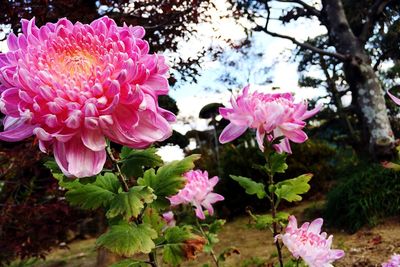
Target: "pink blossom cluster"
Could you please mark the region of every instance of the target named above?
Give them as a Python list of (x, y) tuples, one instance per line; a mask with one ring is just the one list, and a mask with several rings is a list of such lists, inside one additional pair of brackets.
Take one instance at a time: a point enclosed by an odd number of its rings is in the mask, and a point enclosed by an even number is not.
[(246, 86), (241, 94), (236, 98), (232, 97), (231, 102), (232, 108), (220, 108), (219, 111), (224, 118), (230, 121), (230, 124), (224, 129), (219, 138), (221, 143), (227, 143), (237, 138), (241, 135), (249, 128), (256, 129), (256, 135), (259, 148), (263, 151), (265, 137), (270, 142), (279, 137), (283, 137), (280, 143), (274, 146), (276, 150), (280, 153), (284, 152), (291, 153), (290, 141), (297, 143), (305, 142), (308, 138), (305, 132), (302, 130), (306, 124), (304, 120), (314, 115), (320, 110), (319, 106), (311, 110), (307, 110), (307, 102), (294, 103), (294, 99), (291, 93), (282, 93), (269, 94), (257, 92), (249, 93), (249, 86)]
[(176, 221), (174, 217), (174, 213), (171, 211), (169, 211), (162, 214), (163, 219), (166, 223), (167, 224), (167, 228), (172, 227), (174, 227), (176, 225)]
[(205, 215), (202, 206), (208, 211), (210, 215), (213, 215), (214, 211), (212, 204), (224, 200), (224, 197), (216, 193), (212, 192), (219, 179), (215, 176), (209, 180), (207, 171), (202, 172), (201, 170), (192, 170), (185, 173), (184, 176), (186, 178), (187, 182), (184, 188), (180, 190), (177, 194), (169, 198), (172, 206), (183, 204), (192, 204), (195, 208), (195, 212), (197, 217), (201, 219), (205, 219)]
[(382, 264), (382, 267), (400, 267), (400, 254), (396, 254), (392, 255), (389, 261), (385, 263)]
[(35, 134), (40, 148), (44, 153), (53, 150), (56, 161), (65, 175), (78, 177), (93, 176), (101, 171), (106, 159), (106, 138), (114, 142), (134, 148), (144, 148), (156, 141), (164, 140), (172, 134), (169, 122), (175, 119), (173, 114), (159, 107), (158, 96), (167, 94), (169, 89), (167, 78), (168, 67), (163, 56), (149, 53), (149, 45), (143, 38), (145, 32), (142, 27), (125, 25), (120, 28), (111, 18), (103, 17), (89, 24), (73, 23), (66, 19), (61, 19), (56, 23), (48, 23), (40, 28), (35, 25), (35, 19), (22, 21), (22, 33), (17, 36), (11, 33), (7, 40), (9, 51), (0, 55), (0, 109), (6, 115), (4, 121), (4, 132), (0, 133), (0, 140), (9, 141), (19, 141)]
[(332, 267), (332, 262), (343, 257), (345, 251), (331, 248), (333, 237), (331, 234), (327, 239), (327, 232), (320, 233), (323, 222), (322, 218), (319, 218), (310, 223), (306, 222), (299, 229), (297, 226), (297, 219), (293, 216), (289, 216), (289, 222), (284, 234), (279, 235), (275, 238), (281, 238), (284, 244), (296, 259), (300, 257), (311, 267)]

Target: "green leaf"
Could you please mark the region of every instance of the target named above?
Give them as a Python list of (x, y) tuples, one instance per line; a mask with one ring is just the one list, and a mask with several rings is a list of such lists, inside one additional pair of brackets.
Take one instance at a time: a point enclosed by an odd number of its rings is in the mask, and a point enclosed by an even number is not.
[(165, 221), (161, 216), (157, 210), (152, 208), (147, 208), (144, 213), (143, 218), (143, 222), (148, 224), (151, 225), (153, 229), (154, 229), (160, 234), (165, 226), (166, 226), (166, 222)]
[(131, 259), (126, 259), (121, 261), (120, 261), (110, 266), (111, 267), (147, 267), (148, 265), (148, 264), (143, 262)]
[(155, 246), (155, 245), (152, 239), (156, 239), (157, 235), (156, 231), (147, 224), (142, 223), (142, 224), (137, 225), (133, 223), (122, 222), (116, 225), (112, 225), (109, 230), (98, 238), (96, 242), (96, 246), (101, 246), (106, 248), (112, 252), (122, 256), (130, 257), (139, 252), (146, 253), (150, 253)]
[(255, 182), (249, 178), (241, 176), (238, 176), (230, 175), (231, 178), (236, 181), (245, 189), (247, 194), (253, 195), (256, 194), (259, 199), (262, 199), (266, 197), (266, 193), (264, 188), (264, 184)]
[(138, 179), (138, 184), (144, 186), (148, 186), (154, 190), (154, 194), (157, 196), (157, 200), (153, 203), (160, 208), (164, 208), (169, 206), (169, 202), (166, 197), (174, 195), (181, 189), (185, 186), (186, 180), (183, 176), (184, 173), (194, 168), (194, 161), (201, 157), (198, 155), (191, 155), (180, 161), (174, 161), (163, 166), (158, 169), (157, 172), (153, 169), (146, 170), (143, 177)]
[(288, 220), (289, 215), (290, 217), (290, 213), (284, 212), (277, 212), (276, 215), (276, 221), (281, 222), (285, 222), (285, 224)]
[(94, 183), (82, 184), (77, 181), (69, 184), (60, 183), (61, 186), (65, 186), (69, 190), (66, 194), (67, 200), (73, 205), (79, 206), (84, 209), (96, 209), (102, 206), (107, 206), (111, 200), (115, 197), (119, 190), (119, 185), (117, 177), (111, 173), (107, 173), (103, 176), (98, 174)]
[(299, 195), (305, 193), (309, 191), (310, 187), (308, 183), (312, 177), (314, 175), (310, 174), (305, 174), (295, 178), (282, 181), (276, 184), (275, 191), (274, 191), (278, 198), (287, 200), (289, 202), (297, 201), (301, 201), (302, 199), (303, 198)]
[(265, 214), (267, 215), (253, 215), (253, 219), (255, 219), (255, 228), (262, 230), (264, 229), (268, 229), (272, 226), (273, 222), (273, 219), (271, 215), (269, 214)]
[(270, 166), (272, 174), (279, 173), (284, 173), (288, 166), (286, 163), (286, 161), (287, 155), (284, 153), (281, 154), (277, 153), (272, 153), (269, 159), (270, 161)]
[(121, 215), (126, 221), (133, 217), (137, 217), (140, 213), (144, 207), (145, 203), (149, 204), (156, 198), (151, 188), (144, 186), (136, 186), (131, 188), (128, 192), (122, 192), (115, 196), (111, 202), (110, 207), (106, 215), (109, 219)]
[(125, 147), (123, 147), (120, 155), (122, 164), (121, 169), (124, 174), (129, 177), (141, 177), (143, 174), (143, 167), (152, 167), (152, 168), (160, 166), (164, 163), (161, 158), (156, 152), (156, 148), (150, 148), (143, 150), (136, 150)]
[(103, 175), (98, 175), (94, 184), (100, 187), (112, 192), (117, 193), (121, 190), (121, 185), (116, 175), (112, 173), (106, 173)]
[(209, 232), (212, 233), (217, 233), (221, 230), (223, 226), (226, 222), (226, 220), (220, 219), (218, 219), (211, 223), (208, 229)]
[(44, 164), (44, 166), (48, 168), (52, 173), (62, 173), (61, 169), (59, 167), (55, 161), (54, 159), (51, 159), (47, 160)]
[(167, 229), (165, 233), (165, 238), (166, 244), (164, 245), (163, 258), (165, 262), (174, 266), (177, 266), (186, 258), (185, 253), (185, 242), (190, 239), (193, 235), (189, 230), (189, 228), (184, 228), (175, 226), (177, 227), (172, 227)]
[(212, 250), (214, 245), (219, 242), (219, 240), (218, 235), (213, 233), (208, 232), (204, 235), (206, 235), (207, 242), (204, 247), (204, 252), (208, 253)]

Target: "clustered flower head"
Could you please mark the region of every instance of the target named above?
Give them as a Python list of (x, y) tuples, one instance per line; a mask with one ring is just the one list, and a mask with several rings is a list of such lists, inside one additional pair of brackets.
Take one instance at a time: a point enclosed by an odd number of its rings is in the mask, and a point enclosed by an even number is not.
[(332, 262), (343, 257), (345, 255), (343, 250), (331, 249), (333, 237), (331, 234), (327, 239), (327, 232), (320, 233), (323, 222), (323, 218), (319, 218), (310, 223), (306, 222), (299, 229), (297, 226), (297, 220), (292, 214), (289, 218), (289, 222), (284, 234), (280, 234), (275, 238), (281, 238), (284, 244), (296, 259), (300, 257), (311, 267), (333, 267)]
[(236, 98), (232, 97), (231, 102), (232, 108), (220, 108), (219, 111), (224, 118), (230, 121), (230, 124), (224, 129), (219, 138), (221, 143), (227, 143), (237, 138), (241, 135), (249, 128), (256, 129), (257, 142), (260, 149), (264, 151), (264, 139), (266, 138), (270, 142), (279, 137), (283, 137), (280, 143), (273, 147), (280, 153), (284, 152), (291, 153), (290, 141), (297, 143), (305, 142), (308, 138), (305, 132), (302, 130), (306, 124), (304, 120), (316, 114), (320, 108), (319, 106), (311, 110), (307, 110), (307, 102), (294, 103), (294, 99), (291, 93), (280, 93), (270, 94), (257, 92), (249, 93), (249, 86), (245, 86), (243, 93)]
[(106, 137), (114, 142), (134, 148), (144, 148), (154, 142), (168, 138), (172, 132), (169, 122), (175, 119), (173, 114), (159, 107), (158, 96), (167, 94), (169, 89), (167, 78), (168, 67), (163, 56), (149, 53), (149, 45), (143, 38), (145, 32), (142, 27), (125, 25), (120, 28), (111, 18), (103, 17), (89, 24), (73, 23), (66, 19), (61, 19), (56, 23), (48, 23), (40, 28), (35, 25), (35, 19), (22, 21), (22, 33), (17, 36), (11, 33), (7, 40), (9, 51), (0, 55), (0, 109), (6, 115), (3, 122), (5, 131), (0, 134), (0, 140), (9, 141), (20, 141), (34, 134), (38, 140), (40, 149), (44, 152), (53, 150), (56, 161), (65, 175), (78, 177), (93, 176), (101, 171), (106, 159)]
[(385, 263), (382, 264), (382, 267), (399, 267), (400, 265), (400, 254), (395, 254), (393, 255), (392, 255), (389, 261)]
[(183, 204), (192, 204), (195, 208), (195, 212), (197, 217), (201, 219), (205, 219), (205, 215), (202, 206), (208, 211), (211, 216), (214, 212), (212, 205), (216, 202), (224, 200), (224, 197), (216, 193), (212, 192), (214, 187), (218, 182), (218, 177), (216, 176), (210, 179), (208, 177), (208, 172), (206, 171), (202, 172), (201, 170), (192, 170), (185, 173), (184, 176), (186, 178), (187, 182), (184, 188), (180, 190), (177, 194), (169, 198), (172, 206)]

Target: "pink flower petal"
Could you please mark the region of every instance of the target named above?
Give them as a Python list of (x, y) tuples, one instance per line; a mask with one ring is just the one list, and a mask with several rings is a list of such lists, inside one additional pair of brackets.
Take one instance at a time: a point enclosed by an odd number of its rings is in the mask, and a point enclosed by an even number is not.
[(102, 169), (106, 160), (106, 154), (105, 150), (99, 151), (93, 151), (85, 147), (82, 143), (83, 142), (76, 137), (65, 143), (63, 143), (58, 141), (54, 142), (54, 153), (56, 161), (66, 176), (81, 177), (87, 177), (97, 175)]
[(400, 99), (395, 96), (394, 95), (389, 92), (391, 91), (387, 91), (387, 93), (392, 100), (398, 105), (400, 105)]
[(81, 136), (83, 144), (88, 148), (93, 151), (101, 151), (105, 149), (106, 145), (106, 141), (103, 134), (100, 130), (94, 130), (83, 127), (82, 130), (82, 134)]
[(29, 137), (33, 135), (33, 130), (37, 127), (34, 125), (27, 124), (22, 120), (17, 121), (13, 126), (8, 127), (6, 131), (2, 132), (0, 132), (0, 140), (4, 141), (13, 142), (20, 141)]
[(225, 143), (229, 142), (237, 138), (243, 134), (247, 129), (249, 127), (245, 126), (237, 126), (231, 123), (222, 131), (222, 132), (219, 138), (220, 143), (224, 144)]

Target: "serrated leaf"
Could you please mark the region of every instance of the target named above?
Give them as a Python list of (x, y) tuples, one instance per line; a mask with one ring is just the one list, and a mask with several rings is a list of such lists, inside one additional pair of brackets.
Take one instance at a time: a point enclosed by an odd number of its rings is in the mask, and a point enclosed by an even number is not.
[(311, 186), (307, 183), (309, 182), (313, 175), (311, 174), (305, 174), (295, 178), (282, 181), (276, 184), (275, 191), (274, 191), (278, 198), (287, 200), (289, 202), (297, 201), (301, 201), (302, 199), (303, 198), (299, 195), (305, 193), (309, 191), (310, 187)]
[(103, 175), (97, 175), (96, 180), (94, 184), (109, 191), (116, 193), (118, 193), (121, 188), (121, 185), (116, 175), (112, 173), (106, 173)]
[(148, 224), (151, 225), (153, 229), (154, 229), (159, 233), (161, 233), (166, 224), (165, 220), (164, 220), (156, 209), (152, 208), (147, 208), (144, 213), (143, 218), (143, 222)]
[(241, 176), (238, 176), (230, 175), (231, 178), (236, 181), (244, 188), (246, 193), (250, 195), (252, 195), (256, 194), (259, 199), (262, 199), (266, 197), (266, 193), (264, 187), (265, 187), (264, 184), (255, 182), (249, 178)]
[(204, 247), (204, 253), (205, 251), (207, 253), (212, 251), (214, 245), (219, 242), (219, 240), (218, 235), (213, 233), (207, 232), (206, 235), (207, 242)]
[(286, 163), (286, 161), (287, 155), (283, 153), (282, 154), (276, 153), (272, 153), (269, 159), (270, 161), (270, 167), (272, 174), (279, 173), (284, 173), (288, 166)]
[(126, 220), (128, 220), (133, 217), (137, 217), (140, 213), (144, 207), (145, 203), (149, 204), (156, 198), (151, 188), (144, 186), (136, 186), (131, 188), (128, 192), (122, 192), (115, 196), (110, 203), (110, 207), (106, 215), (109, 218), (113, 218), (120, 215)]
[(160, 166), (164, 163), (161, 158), (156, 152), (156, 148), (150, 148), (143, 150), (136, 150), (125, 147), (124, 146), (120, 155), (122, 164), (121, 169), (124, 174), (129, 177), (141, 177), (143, 174), (143, 167), (150, 167), (152, 168)]
[(122, 256), (130, 257), (137, 253), (150, 253), (155, 246), (153, 241), (157, 236), (156, 231), (147, 224), (142, 223), (142, 224), (137, 225), (133, 223), (122, 222), (117, 225), (112, 225), (109, 230), (98, 238), (96, 242), (96, 246), (101, 246), (106, 248), (112, 252)]
[(113, 173), (108, 173), (104, 175), (97, 175), (95, 183), (82, 184), (77, 181), (67, 185), (68, 192), (66, 193), (66, 197), (69, 202), (73, 205), (79, 206), (84, 209), (96, 209), (102, 206), (107, 206), (109, 202), (113, 199), (118, 192), (120, 186), (117, 178)]
[(48, 168), (52, 173), (62, 173), (61, 169), (59, 167), (55, 161), (54, 159), (51, 159), (47, 160), (44, 164), (44, 166)]
[(219, 232), (222, 228), (223, 226), (226, 222), (226, 220), (220, 219), (213, 221), (210, 225), (208, 229), (209, 232), (211, 233), (215, 233), (215, 234)]
[(183, 176), (184, 173), (194, 168), (194, 161), (201, 157), (198, 155), (192, 155), (187, 157), (180, 161), (174, 161), (163, 166), (158, 169), (157, 172), (153, 169), (146, 170), (143, 177), (138, 179), (138, 184), (143, 186), (147, 186), (151, 187), (154, 191), (154, 193), (157, 197), (157, 199), (154, 203), (157, 207), (161, 208), (169, 206), (169, 202), (166, 197), (174, 195), (181, 189), (185, 186), (186, 180)]
[(284, 212), (277, 212), (276, 215), (276, 217), (275, 215), (277, 221), (286, 222), (288, 221), (288, 217), (290, 216), (290, 213)]
[(96, 209), (108, 202), (114, 197), (114, 193), (102, 188), (92, 184), (83, 185), (76, 189), (71, 190), (66, 193), (66, 197), (69, 202), (73, 205), (79, 206), (84, 209)]
[(164, 245), (163, 258), (165, 262), (174, 266), (178, 266), (186, 257), (185, 248), (185, 242), (195, 236), (190, 232), (189, 228), (185, 228), (176, 226), (169, 228), (165, 231), (165, 240), (166, 244)]
[(120, 261), (110, 266), (111, 267), (147, 267), (148, 265), (148, 264), (143, 262), (131, 259), (126, 259), (121, 261)]
[(271, 215), (270, 214), (266, 214), (264, 215), (255, 215), (254, 214), (253, 219), (255, 219), (255, 228), (259, 229), (261, 230), (270, 228), (273, 223), (273, 219)]

